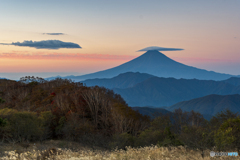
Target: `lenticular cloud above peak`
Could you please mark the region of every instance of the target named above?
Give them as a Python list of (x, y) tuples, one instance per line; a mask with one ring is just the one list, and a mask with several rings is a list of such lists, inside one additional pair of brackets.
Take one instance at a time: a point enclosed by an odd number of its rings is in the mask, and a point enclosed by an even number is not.
[(143, 49), (139, 50), (138, 51), (138, 52), (143, 51), (157, 50), (158, 51), (175, 51), (182, 50), (184, 49), (176, 48), (167, 48), (155, 46), (149, 46), (151, 47), (147, 47)]

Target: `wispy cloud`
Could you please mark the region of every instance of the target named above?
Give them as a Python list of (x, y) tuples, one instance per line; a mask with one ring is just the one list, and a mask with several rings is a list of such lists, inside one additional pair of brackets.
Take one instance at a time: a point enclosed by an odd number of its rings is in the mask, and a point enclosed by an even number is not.
[(63, 33), (43, 33), (43, 35), (66, 35)]
[(100, 54), (91, 54), (73, 53), (48, 53), (40, 52), (23, 54), (21, 53), (13, 52), (11, 53), (2, 53), (0, 54), (0, 58), (4, 58), (19, 59), (76, 59), (82, 60), (84, 59), (103, 60), (130, 60), (134, 58), (136, 58), (136, 56), (124, 55), (118, 55)]
[(31, 41), (18, 42), (6, 43), (0, 43), (2, 45), (10, 45), (19, 46), (32, 47), (38, 49), (52, 49), (69, 48), (81, 48), (78, 44), (70, 42), (63, 42), (59, 40), (49, 40), (37, 41), (33, 41), (29, 40)]

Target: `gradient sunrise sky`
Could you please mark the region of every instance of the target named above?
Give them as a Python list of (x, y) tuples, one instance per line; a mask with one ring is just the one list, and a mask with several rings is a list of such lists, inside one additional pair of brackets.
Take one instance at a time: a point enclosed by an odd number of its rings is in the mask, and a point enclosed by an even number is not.
[[(174, 48), (183, 48), (183, 51), (174, 51), (162, 52), (169, 57), (177, 61), (191, 66), (223, 73), (227, 73), (236, 75), (240, 75), (240, 0), (203, 0), (199, 1), (187, 0), (89, 0), (43, 0), (39, 1), (27, 0), (0, 0), (0, 66), (0, 77), (15, 79), (25, 75), (38, 75), (43, 77), (47, 77), (59, 75), (80, 75), (114, 67), (135, 58), (145, 52), (136, 52), (136, 51), (149, 46), (156, 46)], [(65, 42), (71, 42), (79, 45), (83, 48), (37, 49), (32, 47), (11, 45), (6, 45), (14, 42), (35, 41), (44, 41), (47, 40), (59, 40)]]

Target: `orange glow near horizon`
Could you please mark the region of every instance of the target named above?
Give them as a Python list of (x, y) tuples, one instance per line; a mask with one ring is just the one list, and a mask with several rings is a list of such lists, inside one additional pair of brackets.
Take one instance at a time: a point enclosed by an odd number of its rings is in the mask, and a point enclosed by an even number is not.
[(68, 71), (75, 72), (80, 72), (84, 73), (93, 72), (97, 70), (98, 71), (105, 69), (107, 69), (111, 66), (115, 66), (119, 65), (128, 61), (129, 60), (123, 59), (113, 59), (109, 60), (105, 59), (84, 59), (78, 58), (74, 59), (72, 56), (71, 58), (63, 59), (65, 58), (57, 59), (10, 59), (8, 58), (0, 59), (0, 72), (52, 72), (70, 72)]
[(118, 55), (100, 54), (90, 54), (72, 53), (49, 53), (37, 52), (32, 54), (28, 53), (29, 54), (23, 54), (14, 52), (12, 53), (4, 53), (0, 54), (0, 58), (3, 59), (32, 59), (45, 60), (49, 60), (51, 59), (56, 60), (60, 59), (61, 60), (68, 60), (72, 59), (77, 60), (75, 59), (82, 60), (129, 60), (134, 58), (137, 56), (122, 55)]

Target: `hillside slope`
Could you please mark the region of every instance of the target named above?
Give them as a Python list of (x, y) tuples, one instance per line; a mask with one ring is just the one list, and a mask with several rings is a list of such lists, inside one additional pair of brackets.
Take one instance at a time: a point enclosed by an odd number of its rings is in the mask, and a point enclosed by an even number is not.
[(240, 96), (239, 94), (229, 95), (218, 95), (212, 94), (214, 95), (210, 95), (194, 99), (187, 101), (180, 102), (169, 107), (165, 108), (166, 109), (170, 111), (174, 111), (176, 109), (180, 108), (184, 111), (189, 111), (193, 110), (202, 114), (207, 114), (214, 115), (219, 112), (223, 111), (224, 109), (228, 109), (235, 113), (238, 112), (240, 113)]
[(240, 77), (231, 77), (231, 78), (221, 81), (224, 82), (237, 86), (240, 86)]

